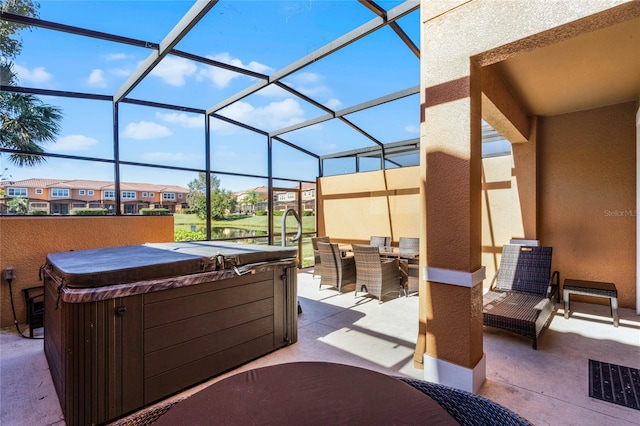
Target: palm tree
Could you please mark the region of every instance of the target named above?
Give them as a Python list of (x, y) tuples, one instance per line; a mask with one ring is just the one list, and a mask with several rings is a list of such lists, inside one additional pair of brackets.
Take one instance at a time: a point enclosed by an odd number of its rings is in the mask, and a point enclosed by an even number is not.
[[(45, 152), (42, 144), (55, 141), (56, 136), (59, 132), (62, 113), (60, 109), (46, 104), (32, 94), (0, 92), (0, 118), (1, 122), (0, 141), (0, 148), (24, 151), (28, 153), (10, 153), (9, 161), (19, 167), (28, 166), (34, 166), (45, 162), (46, 158), (37, 154)], [(12, 63), (7, 62), (0, 64), (0, 85), (5, 86), (15, 86), (16, 76), (12, 68)]]
[[(7, 91), (0, 91), (0, 150), (7, 149), (25, 152), (19, 153), (14, 152), (9, 154), (9, 161), (18, 166), (32, 166), (45, 162), (47, 158), (37, 154), (45, 152), (42, 144), (53, 141), (60, 130), (60, 124), (62, 117), (61, 109), (47, 105), (32, 94), (14, 93)], [(8, 21), (0, 20), (0, 87), (17, 86), (17, 77), (11, 61), (22, 51), (22, 40), (17, 33), (30, 27)], [(32, 0), (13, 0), (0, 3), (0, 11), (30, 17), (37, 18), (40, 5)]]
[(251, 206), (251, 209), (252, 213), (255, 213), (255, 205), (261, 202), (263, 200), (262, 199), (259, 194), (255, 191), (250, 191), (246, 193), (242, 199), (243, 204)]

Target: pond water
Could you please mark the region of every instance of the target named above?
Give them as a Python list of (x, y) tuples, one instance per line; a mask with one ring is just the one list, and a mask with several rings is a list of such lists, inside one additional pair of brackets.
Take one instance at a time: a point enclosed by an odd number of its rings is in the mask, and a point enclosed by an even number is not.
[[(260, 230), (230, 227), (211, 227), (211, 239), (238, 238), (262, 236), (266, 236), (268, 232)], [(190, 225), (192, 226), (179, 227), (185, 230), (196, 232), (206, 233), (206, 227), (202, 226)]]

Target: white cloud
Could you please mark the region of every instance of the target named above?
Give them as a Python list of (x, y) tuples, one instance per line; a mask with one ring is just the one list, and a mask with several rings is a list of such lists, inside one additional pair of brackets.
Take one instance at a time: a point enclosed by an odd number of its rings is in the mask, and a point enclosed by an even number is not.
[(277, 98), (283, 98), (289, 96), (291, 96), (290, 92), (289, 92), (274, 84), (271, 84), (256, 92), (257, 95), (273, 98), (279, 97)]
[(182, 127), (189, 128), (204, 128), (204, 117), (199, 115), (188, 115), (185, 113), (166, 113), (164, 114), (159, 112), (155, 114), (157, 118), (165, 122), (174, 124), (178, 124)]
[(112, 54), (107, 54), (104, 56), (107, 61), (111, 61), (122, 60), (129, 58), (129, 56), (123, 53), (114, 53)]
[(342, 105), (341, 101), (335, 98), (331, 98), (333, 99), (329, 99), (325, 104), (325, 106), (335, 111)]
[(285, 84), (302, 93), (312, 98), (327, 97), (332, 96), (332, 90), (327, 86), (321, 83), (326, 79), (320, 74), (309, 72), (302, 72), (290, 76)]
[(166, 56), (149, 74), (160, 78), (170, 85), (175, 86), (183, 86), (185, 83), (185, 77), (195, 74), (197, 71), (197, 66), (191, 61), (180, 57)]
[(82, 135), (69, 135), (62, 137), (58, 138), (55, 144), (53, 144), (49, 147), (49, 151), (53, 152), (70, 151), (85, 151), (98, 144), (97, 140), (93, 138)]
[(301, 72), (291, 76), (292, 81), (297, 84), (303, 84), (318, 83), (325, 79), (317, 73), (307, 72)]
[[(207, 79), (211, 81), (215, 87), (222, 88), (228, 87), (228, 86), (233, 79), (244, 76), (245, 75), (215, 67), (208, 66), (199, 69), (198, 76), (199, 79)], [(214, 55), (207, 55), (207, 58), (217, 61), (263, 74), (267, 74), (271, 72), (272, 68), (258, 62), (252, 61), (247, 64), (243, 64), (241, 60), (237, 58), (232, 58), (229, 53), (225, 52)]]
[(243, 122), (260, 129), (277, 129), (289, 126), (300, 122), (304, 120), (304, 112), (297, 101), (291, 98), (288, 98), (281, 101), (273, 102), (263, 107), (253, 107), (250, 103), (239, 101), (229, 106), (220, 111), (220, 114), (238, 121)]
[(193, 155), (187, 154), (180, 152), (175, 153), (169, 152), (150, 152), (142, 154), (142, 159), (146, 161), (153, 162), (168, 162), (166, 161), (175, 162), (190, 162), (194, 160), (195, 156)]
[(104, 71), (100, 69), (93, 69), (90, 74), (87, 81), (90, 86), (97, 87), (105, 88), (107, 85), (106, 81), (104, 77)]
[(419, 134), (420, 130), (419, 126), (412, 125), (408, 125), (404, 127), (404, 130), (409, 133), (415, 134)]
[(20, 81), (30, 82), (35, 83), (45, 83), (51, 81), (53, 77), (52, 74), (48, 73), (44, 67), (37, 67), (32, 70), (26, 68), (18, 65), (14, 65), (14, 69)]
[(132, 73), (129, 70), (120, 68), (113, 68), (108, 70), (109, 74), (120, 77), (127, 77)]
[(146, 121), (142, 121), (137, 123), (129, 123), (124, 132), (124, 136), (134, 139), (141, 140), (155, 139), (160, 138), (167, 137), (173, 134), (169, 128), (156, 123)]
[(236, 134), (238, 131), (238, 127), (224, 121), (216, 119), (212, 119), (211, 122), (210, 129), (216, 133), (220, 135), (227, 135)]

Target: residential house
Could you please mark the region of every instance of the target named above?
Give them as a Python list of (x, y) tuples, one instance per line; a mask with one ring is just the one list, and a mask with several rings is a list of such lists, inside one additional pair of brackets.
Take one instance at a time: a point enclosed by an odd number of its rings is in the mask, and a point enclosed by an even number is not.
[[(66, 180), (38, 178), (3, 183), (0, 187), (4, 194), (0, 198), (0, 214), (13, 214), (7, 205), (13, 198), (20, 197), (28, 199), (28, 211), (41, 211), (47, 214), (68, 215), (73, 209), (96, 208), (106, 208), (111, 214), (115, 210), (115, 187), (113, 182), (105, 181), (81, 180)], [(123, 214), (138, 214), (142, 208), (165, 208), (174, 213), (178, 213), (188, 207), (187, 196), (189, 189), (180, 186), (122, 182), (120, 186), (121, 210)]]
[[(302, 183), (302, 187), (300, 191), (295, 187), (288, 190), (282, 190), (280, 189), (274, 190), (273, 198), (274, 204), (274, 210), (284, 210), (288, 208), (297, 208), (299, 196), (302, 201), (302, 210), (309, 210), (315, 213), (316, 209), (316, 187), (315, 183)], [(237, 210), (242, 213), (259, 210), (268, 210), (268, 189), (265, 185), (240, 191), (232, 193), (237, 203)], [(252, 206), (244, 202), (252, 192), (257, 193), (262, 201)]]

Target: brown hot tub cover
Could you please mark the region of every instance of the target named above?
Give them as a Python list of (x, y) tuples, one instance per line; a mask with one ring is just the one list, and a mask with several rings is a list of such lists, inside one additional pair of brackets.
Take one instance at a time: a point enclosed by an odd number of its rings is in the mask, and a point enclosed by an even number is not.
[(51, 272), (62, 279), (65, 287), (72, 288), (83, 288), (98, 287), (180, 276), (204, 272), (233, 268), (237, 268), (238, 273), (252, 265), (295, 258), (297, 252), (296, 248), (220, 242), (203, 241), (195, 242), (151, 243), (141, 245), (53, 253), (47, 254), (46, 267), (50, 268)]

